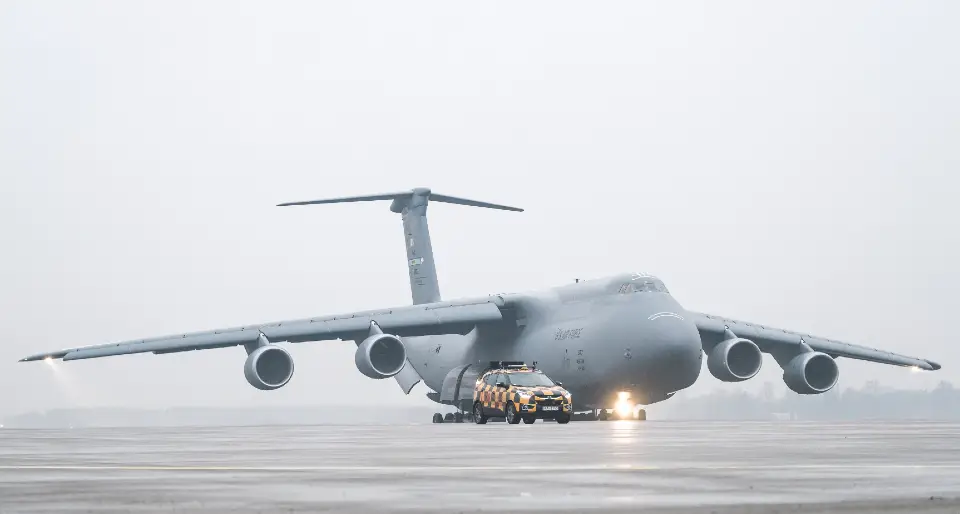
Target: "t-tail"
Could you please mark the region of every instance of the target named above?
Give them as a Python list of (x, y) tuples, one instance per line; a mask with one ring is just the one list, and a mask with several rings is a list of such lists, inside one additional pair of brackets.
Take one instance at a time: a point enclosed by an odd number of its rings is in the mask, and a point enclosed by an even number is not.
[(438, 281), (426, 214), (427, 206), (430, 201), (478, 207), (522, 212), (524, 209), (502, 205), (437, 194), (426, 188), (417, 188), (409, 191), (369, 195), (283, 203), (277, 206), (290, 206), (387, 200), (392, 200), (391, 211), (402, 215), (406, 246), (406, 253), (413, 304), (433, 303), (441, 300)]

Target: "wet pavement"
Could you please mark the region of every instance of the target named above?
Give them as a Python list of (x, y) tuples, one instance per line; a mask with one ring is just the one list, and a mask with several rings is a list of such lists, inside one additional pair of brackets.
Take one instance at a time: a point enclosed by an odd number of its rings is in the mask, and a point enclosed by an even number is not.
[(736, 423), (610, 421), (516, 425), (503, 424), (339, 425), (218, 428), (31, 430), (0, 429), (0, 513), (135, 512), (362, 512), (413, 511), (462, 512), (485, 511), (649, 511), (716, 512), (960, 512), (960, 424), (909, 422), (845, 423), (752, 422)]

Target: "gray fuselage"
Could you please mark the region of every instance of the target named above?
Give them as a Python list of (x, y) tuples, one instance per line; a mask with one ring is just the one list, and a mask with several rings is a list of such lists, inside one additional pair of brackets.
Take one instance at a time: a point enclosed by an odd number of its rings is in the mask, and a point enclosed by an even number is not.
[(605, 278), (581, 282), (533, 293), (501, 295), (506, 304), (516, 315), (510, 326), (481, 326), (466, 335), (423, 336), (404, 339), (410, 362), (430, 389), (439, 391), (444, 378), (451, 369), (464, 364), (501, 360), (522, 361), (535, 366), (570, 390), (578, 409), (611, 408), (619, 391), (629, 391), (638, 403), (647, 404), (666, 399), (670, 394), (693, 385), (699, 377), (703, 356), (700, 336), (695, 324), (684, 317), (685, 311), (657, 278), (646, 275), (623, 274)]

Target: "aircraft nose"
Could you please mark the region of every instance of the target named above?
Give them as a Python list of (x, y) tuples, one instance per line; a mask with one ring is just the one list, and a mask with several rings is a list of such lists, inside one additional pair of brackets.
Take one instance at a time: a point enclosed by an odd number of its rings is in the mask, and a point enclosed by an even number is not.
[(650, 335), (646, 342), (650, 349), (651, 360), (645, 374), (649, 387), (664, 393), (674, 392), (691, 386), (697, 381), (702, 367), (702, 347), (700, 337), (695, 325), (681, 314), (671, 313), (654, 313), (645, 320), (645, 332)]

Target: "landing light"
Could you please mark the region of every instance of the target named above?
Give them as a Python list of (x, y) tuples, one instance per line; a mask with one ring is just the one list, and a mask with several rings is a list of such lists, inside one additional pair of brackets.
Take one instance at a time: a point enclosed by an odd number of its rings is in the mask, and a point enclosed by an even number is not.
[(615, 404), (614, 409), (620, 418), (625, 418), (632, 414), (634, 406), (632, 402), (629, 401), (630, 396), (629, 392), (622, 391), (618, 393), (618, 400)]

